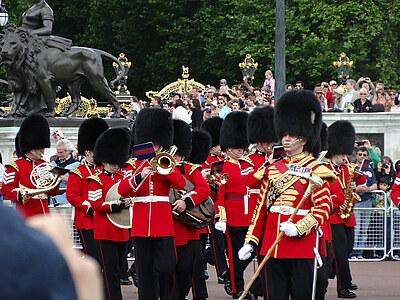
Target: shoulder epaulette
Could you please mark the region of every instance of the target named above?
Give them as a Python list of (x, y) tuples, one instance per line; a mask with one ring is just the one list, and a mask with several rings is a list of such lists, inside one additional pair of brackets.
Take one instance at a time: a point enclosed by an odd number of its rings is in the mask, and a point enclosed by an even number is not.
[(317, 160), (315, 165), (317, 169), (313, 170), (313, 174), (317, 175), (318, 176), (322, 179), (331, 183), (334, 183), (337, 179), (336, 173), (329, 169), (318, 161)]
[(18, 173), (19, 171), (19, 170), (18, 166), (15, 161), (12, 161), (10, 162), (5, 165), (6, 167), (9, 166), (13, 167)]
[(70, 170), (69, 173), (73, 173), (80, 177), (82, 180), (83, 178), (83, 177), (79, 169), (79, 165), (78, 167), (76, 167)]
[(189, 172), (189, 177), (196, 169), (201, 168), (202, 168), (202, 166), (198, 164), (192, 164), (192, 166)]
[(100, 179), (99, 176), (99, 174), (102, 172), (99, 172), (95, 174), (88, 177), (86, 178), (93, 180), (94, 180), (100, 184), (100, 185), (104, 185), (103, 184)]
[(252, 160), (247, 156), (243, 156), (238, 159), (244, 161), (248, 163), (252, 166), (254, 166), (254, 164)]
[(133, 168), (134, 169), (138, 168), (136, 166), (136, 160), (132, 159), (130, 159), (125, 163), (131, 165)]

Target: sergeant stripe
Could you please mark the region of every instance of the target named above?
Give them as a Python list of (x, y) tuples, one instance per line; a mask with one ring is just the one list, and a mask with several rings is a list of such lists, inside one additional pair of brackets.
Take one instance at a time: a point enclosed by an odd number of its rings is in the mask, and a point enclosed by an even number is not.
[(91, 201), (95, 201), (101, 198), (102, 196), (102, 191), (103, 190), (99, 189), (95, 191), (89, 191), (88, 194), (88, 199)]
[(13, 172), (11, 173), (5, 173), (3, 179), (3, 184), (7, 184), (14, 181), (15, 179), (15, 174), (17, 173)]

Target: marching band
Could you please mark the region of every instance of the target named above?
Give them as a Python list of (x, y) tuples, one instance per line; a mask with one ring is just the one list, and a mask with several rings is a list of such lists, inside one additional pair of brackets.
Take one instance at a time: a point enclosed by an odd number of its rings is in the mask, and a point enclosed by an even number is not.
[[(293, 90), (284, 94), (274, 107), (255, 108), (250, 114), (242, 111), (230, 112), (224, 120), (215, 116), (203, 122), (200, 129), (192, 130), (184, 121), (172, 120), (170, 112), (159, 108), (141, 109), (131, 130), (119, 127), (110, 129), (104, 120), (96, 118), (85, 120), (80, 127), (78, 137), (78, 151), (84, 158), (80, 166), (70, 171), (66, 194), (68, 201), (75, 209), (75, 226), (82, 242), (84, 254), (92, 256), (100, 263), (103, 274), (105, 299), (122, 299), (120, 276), (125, 271), (128, 240), (132, 239), (135, 259), (133, 267), (137, 281), (139, 300), (166, 299), (185, 300), (192, 288), (193, 299), (199, 300), (208, 298), (204, 265), (204, 248), (201, 237), (209, 235), (218, 281), (232, 299), (324, 299), (331, 265), (337, 274), (338, 298), (354, 298), (356, 286), (352, 281), (347, 258), (352, 249), (355, 221), (352, 211), (354, 182), (363, 185), (366, 176), (354, 170), (348, 159), (354, 148), (355, 133), (352, 125), (344, 121), (336, 122), (329, 127), (323, 126), (321, 107), (315, 95), (308, 90)], [(14, 201), (25, 218), (35, 215), (49, 213), (47, 198), (58, 193), (58, 170), (52, 169), (42, 156), (45, 148), (50, 146), (48, 122), (44, 117), (34, 114), (23, 120), (16, 139), (17, 151), (21, 157), (7, 165), (2, 190), (4, 198)], [(244, 270), (256, 255), (260, 267), (251, 282), (244, 282)], [(255, 145), (255, 152), (245, 155), (250, 143)], [(328, 150), (326, 158), (322, 159), (320, 150)], [(133, 144), (135, 151), (131, 156)]]

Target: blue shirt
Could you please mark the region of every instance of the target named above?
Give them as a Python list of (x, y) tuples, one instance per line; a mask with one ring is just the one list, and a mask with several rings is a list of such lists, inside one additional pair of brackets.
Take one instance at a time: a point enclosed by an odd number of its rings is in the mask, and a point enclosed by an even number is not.
[[(56, 201), (59, 203), (68, 203), (67, 199), (66, 198), (66, 193), (64, 192), (63, 194), (55, 196)], [(70, 170), (80, 165), (80, 162), (75, 160), (75, 161), (68, 165), (64, 166), (64, 168)], [(67, 185), (67, 182), (65, 181), (61, 181), (60, 184), (60, 189), (66, 189)], [(51, 162), (53, 165), (58, 166), (57, 161), (60, 161), (61, 163), (61, 160), (55, 160)], [(65, 161), (70, 159), (72, 156), (70, 155)], [(68, 173), (64, 175), (67, 177), (69, 177), (69, 173)]]
[[(369, 187), (377, 183), (376, 178), (374, 172), (372, 168), (368, 167), (368, 169), (362, 172), (365, 174), (365, 175), (367, 179), (366, 184)], [(372, 194), (371, 192), (367, 192), (365, 193), (359, 193), (360, 197), (361, 197), (361, 201), (366, 201), (371, 199)], [(359, 167), (356, 167), (356, 170), (359, 170)]]

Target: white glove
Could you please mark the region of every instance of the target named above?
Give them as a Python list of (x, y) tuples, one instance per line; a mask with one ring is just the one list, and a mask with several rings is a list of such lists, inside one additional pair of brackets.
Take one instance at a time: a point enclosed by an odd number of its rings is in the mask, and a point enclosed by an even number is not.
[(293, 237), (298, 235), (298, 232), (296, 226), (292, 223), (286, 222), (284, 222), (280, 224), (280, 231), (282, 231), (289, 237)]
[(226, 229), (226, 222), (222, 221), (219, 221), (215, 223), (215, 229), (224, 233), (225, 233)]
[(242, 246), (243, 247), (239, 250), (238, 255), (239, 259), (242, 260), (246, 260), (250, 258), (252, 253), (254, 249), (253, 246), (247, 243)]

